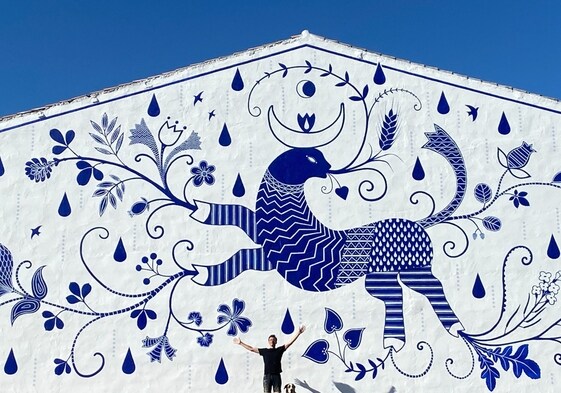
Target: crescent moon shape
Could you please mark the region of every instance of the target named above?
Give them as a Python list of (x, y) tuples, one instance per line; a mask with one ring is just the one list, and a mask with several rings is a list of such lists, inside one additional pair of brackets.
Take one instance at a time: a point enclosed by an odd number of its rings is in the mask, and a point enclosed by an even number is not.
[(293, 129), (284, 125), (278, 118), (275, 113), (272, 104), (269, 108), (268, 113), (268, 119), (269, 127), (275, 138), (287, 147), (297, 147), (301, 148), (312, 147), (322, 147), (332, 142), (339, 136), (343, 129), (345, 120), (345, 113), (344, 104), (340, 103), (340, 111), (337, 117), (331, 124), (324, 128), (313, 132), (305, 133), (300, 130)]

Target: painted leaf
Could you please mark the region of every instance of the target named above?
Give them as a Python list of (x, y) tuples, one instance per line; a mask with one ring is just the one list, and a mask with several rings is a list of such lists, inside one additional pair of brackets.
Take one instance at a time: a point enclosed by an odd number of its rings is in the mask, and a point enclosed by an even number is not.
[(355, 382), (356, 381), (363, 379), (366, 374), (366, 370), (365, 366), (360, 363), (357, 363), (356, 365), (359, 370), (359, 372), (355, 378)]
[(345, 341), (350, 349), (353, 350), (359, 347), (360, 344), (362, 339), (362, 334), (364, 330), (364, 328), (356, 328), (354, 329), (350, 329), (345, 332), (343, 336), (344, 341)]
[(508, 168), (507, 157), (506, 153), (505, 153), (499, 148), (497, 148), (497, 157), (500, 165), (504, 167), (504, 168)]
[(11, 324), (13, 325), (16, 319), (21, 316), (26, 314), (30, 314), (36, 312), (40, 307), (40, 301), (36, 299), (32, 298), (28, 298), (26, 297), (18, 302), (14, 305), (11, 311)]
[(500, 230), (502, 225), (501, 221), (499, 218), (492, 216), (488, 216), (483, 219), (482, 223), (483, 225), (487, 230), (495, 232)]
[(475, 186), (474, 193), (476, 200), (482, 203), (486, 203), (490, 201), (492, 198), (492, 191), (489, 185), (488, 185), (484, 183), (480, 183)]
[(81, 295), (80, 287), (78, 283), (74, 282), (71, 282), (69, 285), (69, 289), (72, 294), (78, 297)]
[(343, 325), (342, 319), (340, 317), (334, 310), (327, 308), (325, 308), (326, 312), (326, 315), (324, 324), (324, 328), (326, 332), (330, 334), (336, 331), (338, 331), (342, 329)]
[(82, 298), (84, 298), (90, 293), (92, 288), (90, 284), (88, 283), (87, 283), (83, 285), (81, 289), (81, 294)]
[(558, 172), (553, 178), (552, 182), (557, 183), (557, 182), (561, 182), (561, 172)]
[(75, 137), (75, 132), (72, 130), (70, 130), (66, 132), (65, 137), (65, 144), (68, 145), (73, 141)]
[(313, 342), (306, 350), (302, 356), (319, 364), (324, 364), (328, 361), (329, 357), (328, 348), (329, 350), (329, 344), (326, 340), (320, 339)]
[(66, 146), (58, 145), (57, 145), (52, 148), (52, 153), (56, 155), (59, 155), (63, 153), (67, 148)]
[(33, 295), (38, 299), (42, 299), (46, 296), (48, 291), (46, 283), (43, 277), (42, 272), (45, 266), (40, 266), (35, 272), (32, 278), (31, 286)]
[(57, 129), (51, 129), (49, 134), (51, 138), (52, 139), (56, 142), (61, 144), (65, 144), (65, 141), (63, 136), (61, 132)]

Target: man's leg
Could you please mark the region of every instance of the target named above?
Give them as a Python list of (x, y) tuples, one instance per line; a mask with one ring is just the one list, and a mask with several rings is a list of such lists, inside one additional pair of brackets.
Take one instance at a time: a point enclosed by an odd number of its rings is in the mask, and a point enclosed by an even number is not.
[(272, 389), (272, 383), (271, 374), (264, 374), (263, 381), (263, 392), (266, 393), (271, 393)]
[(281, 386), (282, 382), (281, 381), (281, 375), (279, 374), (272, 374), (271, 377), (273, 392), (278, 393), (282, 392), (281, 391)]

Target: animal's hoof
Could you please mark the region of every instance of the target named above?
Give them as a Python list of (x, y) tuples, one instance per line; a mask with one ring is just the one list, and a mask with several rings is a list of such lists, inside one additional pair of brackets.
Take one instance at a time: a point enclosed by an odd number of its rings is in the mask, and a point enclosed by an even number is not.
[(208, 218), (210, 214), (211, 209), (211, 205), (207, 203), (200, 201), (195, 200), (194, 202), (197, 208), (193, 213), (191, 213), (190, 217), (199, 222), (204, 223)]
[(389, 338), (384, 338), (383, 344), (385, 349), (393, 349), (394, 353), (399, 351), (404, 347), (405, 343), (405, 341), (397, 338), (391, 337)]
[(208, 269), (206, 266), (196, 265), (192, 265), (192, 268), (198, 273), (193, 277), (190, 279), (197, 284), (204, 286), (207, 285), (208, 280), (209, 276)]
[(465, 329), (461, 323), (462, 322), (457, 322), (451, 326), (448, 330), (451, 335), (455, 337), (458, 337), (460, 331), (464, 331)]

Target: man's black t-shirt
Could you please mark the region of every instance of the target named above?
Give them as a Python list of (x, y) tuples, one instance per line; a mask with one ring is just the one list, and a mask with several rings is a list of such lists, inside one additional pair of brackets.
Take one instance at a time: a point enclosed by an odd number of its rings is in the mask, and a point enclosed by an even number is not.
[(279, 374), (282, 372), (281, 365), (281, 359), (283, 354), (286, 349), (284, 345), (274, 348), (258, 348), (259, 354), (263, 357), (264, 363), (264, 374)]

